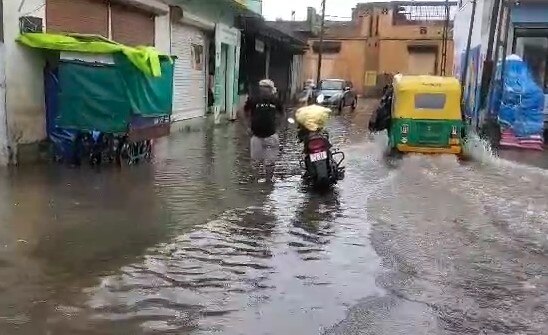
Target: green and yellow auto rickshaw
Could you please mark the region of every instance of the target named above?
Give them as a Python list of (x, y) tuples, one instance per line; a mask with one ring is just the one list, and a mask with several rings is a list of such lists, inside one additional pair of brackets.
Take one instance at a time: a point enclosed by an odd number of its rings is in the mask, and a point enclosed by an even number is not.
[(462, 136), (464, 124), (461, 112), (461, 86), (457, 78), (432, 76), (409, 76), (395, 75), (393, 85), (393, 94), (390, 126), (388, 130), (391, 152), (406, 153), (412, 152), (430, 154), (461, 154), (463, 150), (463, 140)]

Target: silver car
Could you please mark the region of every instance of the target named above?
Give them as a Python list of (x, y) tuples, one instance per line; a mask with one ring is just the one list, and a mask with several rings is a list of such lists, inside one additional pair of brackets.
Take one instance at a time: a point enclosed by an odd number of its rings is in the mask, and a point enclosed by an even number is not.
[(352, 82), (341, 79), (326, 79), (321, 81), (318, 86), (316, 96), (320, 97), (323, 105), (337, 108), (340, 112), (345, 107), (350, 106), (352, 110), (356, 109), (358, 101), (357, 95), (353, 88)]

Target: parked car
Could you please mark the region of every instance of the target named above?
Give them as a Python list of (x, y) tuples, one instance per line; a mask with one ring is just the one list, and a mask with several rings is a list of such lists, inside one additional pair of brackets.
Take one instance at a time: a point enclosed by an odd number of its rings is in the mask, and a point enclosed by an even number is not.
[(337, 108), (340, 112), (345, 107), (350, 106), (352, 110), (356, 109), (358, 103), (357, 99), (357, 95), (353, 88), (352, 82), (341, 79), (326, 79), (321, 81), (317, 88), (316, 96), (318, 97), (318, 102), (322, 100), (321, 104), (327, 106)]

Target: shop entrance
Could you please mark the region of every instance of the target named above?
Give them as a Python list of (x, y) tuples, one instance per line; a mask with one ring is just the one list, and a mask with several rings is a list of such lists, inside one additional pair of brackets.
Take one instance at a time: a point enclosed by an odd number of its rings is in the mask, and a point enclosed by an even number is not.
[(545, 131), (544, 132), (545, 141), (548, 141), (548, 26), (543, 28), (533, 27), (535, 28), (516, 28), (514, 35), (513, 52), (521, 57), (528, 66), (536, 82), (543, 90), (545, 95), (544, 118)]
[(515, 31), (514, 53), (520, 56), (528, 65), (536, 81), (544, 90), (545, 94), (548, 94), (548, 28), (541, 29), (537, 28), (520, 28)]

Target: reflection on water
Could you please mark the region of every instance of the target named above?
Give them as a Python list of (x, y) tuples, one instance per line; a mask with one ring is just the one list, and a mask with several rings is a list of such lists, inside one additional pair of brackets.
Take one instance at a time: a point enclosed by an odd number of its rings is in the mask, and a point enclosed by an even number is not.
[(548, 321), (547, 242), (548, 230), (547, 177), (544, 171), (494, 158), (477, 146), (473, 162), (459, 163), (453, 156), (407, 156), (389, 169), (383, 156), (386, 136), (366, 136), (367, 114), (346, 114), (331, 121), (332, 139), (347, 155), (347, 177), (333, 192), (320, 195), (309, 192), (300, 182), (298, 160), (301, 151), (292, 128), (281, 134), (283, 160), (278, 163), (275, 184), (257, 184), (249, 167), (247, 135), (236, 124), (225, 128), (208, 127), (199, 132), (174, 135), (155, 144), (155, 163), (124, 170), (106, 169), (101, 172), (42, 167), (16, 171), (0, 179), (0, 325), (0, 334), (321, 334), (400, 334), (462, 334), (483, 332), (487, 334), (540, 334)]
[[(101, 284), (85, 289), (84, 294), (87, 298), (79, 308), (79, 318), (100, 333), (120, 324), (136, 333), (152, 331), (207, 333), (218, 331), (229, 334), (261, 334), (266, 328), (273, 334), (289, 333), (314, 334), (343, 317), (346, 310), (358, 297), (379, 293), (374, 284), (374, 273), (379, 263), (367, 240), (367, 222), (363, 220), (362, 206), (348, 205), (353, 203), (352, 195), (366, 194), (356, 188), (351, 195), (342, 191), (343, 187), (325, 195), (309, 194), (300, 184), (300, 177), (285, 170), (286, 162), (280, 164), (277, 174), (279, 178), (275, 185), (248, 185), (257, 205), (230, 208), (209, 218), (206, 223), (181, 231), (169, 241), (147, 249), (143, 260), (122, 267), (119, 272), (101, 278)], [(293, 164), (297, 164), (299, 149), (294, 145), (293, 152), (286, 151), (285, 155)], [(78, 325), (63, 320), (62, 325), (78, 329)], [(179, 193), (170, 194), (167, 204), (178, 198)], [(295, 142), (292, 135), (285, 138), (287, 142)]]

